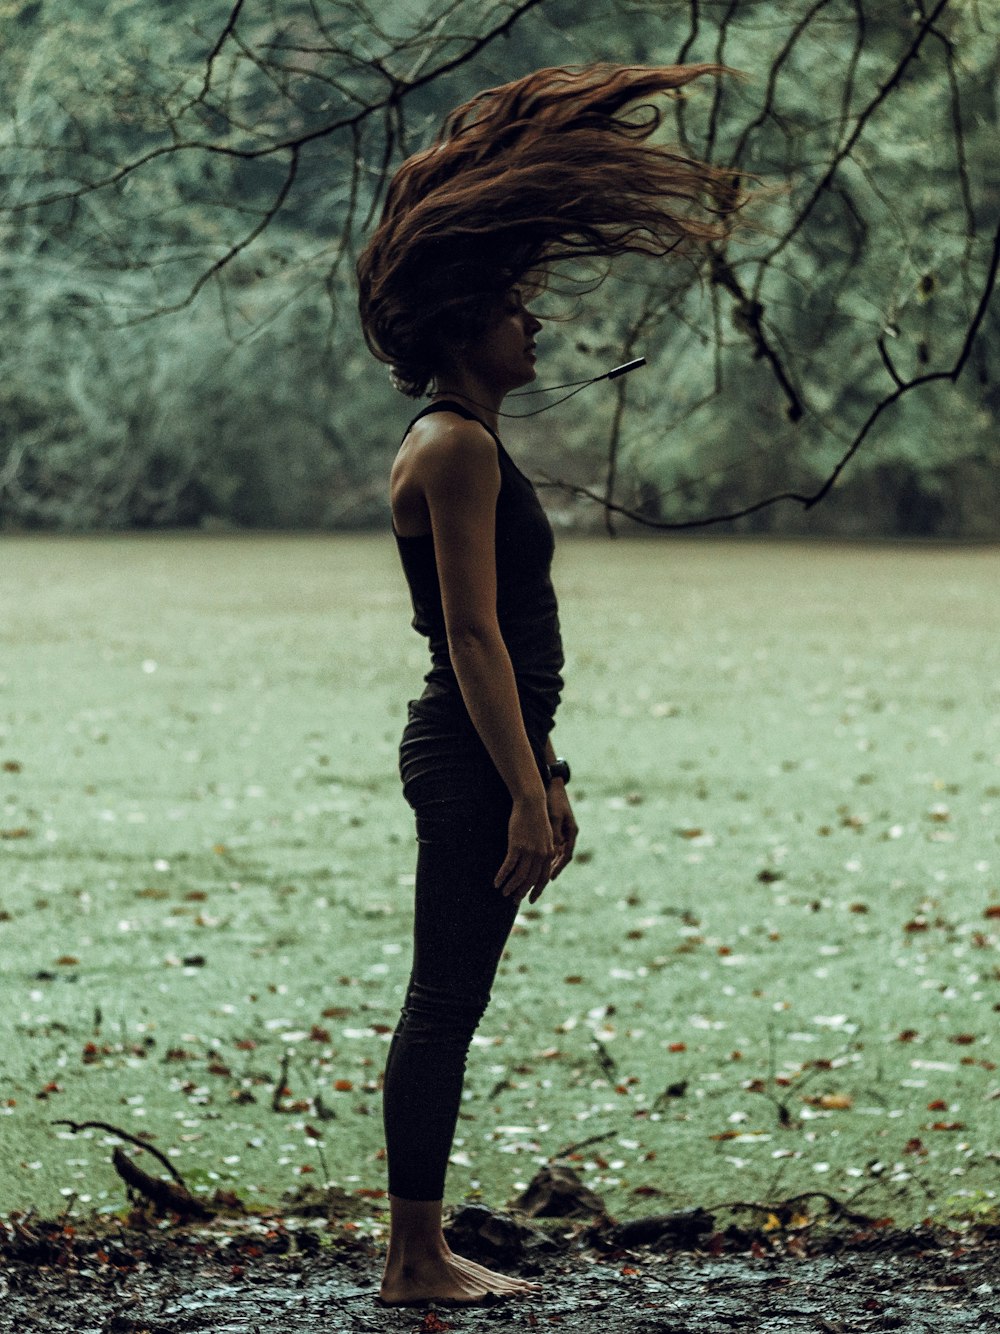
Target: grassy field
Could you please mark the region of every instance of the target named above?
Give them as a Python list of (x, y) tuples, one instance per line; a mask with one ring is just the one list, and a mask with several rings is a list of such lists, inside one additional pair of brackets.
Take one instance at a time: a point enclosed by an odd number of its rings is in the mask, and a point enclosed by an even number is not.
[[(576, 1144), (576, 1166), (619, 1216), (824, 1190), (902, 1223), (997, 1209), (1000, 1150), (1000, 658), (1000, 580), (995, 549), (565, 539), (556, 560), (568, 664), (556, 749), (572, 758), (580, 860), (520, 919), (472, 1056), (448, 1193), (503, 1204), (549, 1156)], [(379, 1080), (408, 968), (413, 849), (410, 814), (397, 790), (396, 749), (407, 697), (418, 692), (425, 659), (387, 537), (176, 537), (4, 538), (0, 675), (0, 1211), (36, 1206), (43, 1213), (121, 1208), (125, 1190), (109, 1162), (114, 1135), (52, 1124), (94, 1119), (153, 1136), (194, 1190), (234, 1189), (250, 1202), (332, 1180), (349, 1191), (384, 1188)], [(286, 1055), (286, 1092), (274, 1102)]]

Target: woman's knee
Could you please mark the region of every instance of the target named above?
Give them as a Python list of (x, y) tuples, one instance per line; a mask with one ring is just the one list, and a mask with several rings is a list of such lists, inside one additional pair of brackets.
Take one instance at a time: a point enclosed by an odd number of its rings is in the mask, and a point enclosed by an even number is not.
[(412, 982), (402, 1008), (398, 1031), (405, 1033), (408, 1041), (440, 1045), (468, 1045), (489, 1003), (490, 992), (457, 991), (447, 988)]

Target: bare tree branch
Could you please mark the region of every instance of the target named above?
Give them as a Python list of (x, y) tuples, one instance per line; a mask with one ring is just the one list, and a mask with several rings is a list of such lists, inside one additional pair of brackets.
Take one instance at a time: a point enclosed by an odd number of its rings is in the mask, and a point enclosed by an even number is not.
[(226, 23), (213, 46), (206, 60), (205, 75), (201, 90), (184, 109), (204, 101), (207, 97), (211, 87), (214, 64), (227, 40), (234, 34), (236, 25), (246, 0), (237, 0)]
[(760, 286), (767, 264), (787, 247), (798, 233), (822, 196), (829, 187), (842, 164), (850, 155), (875, 112), (899, 85), (907, 68), (916, 57), (934, 23), (948, 5), (949, 0), (937, 0), (933, 13), (923, 21), (908, 49), (890, 76), (882, 85), (876, 95), (857, 117), (853, 131), (834, 155), (825, 172), (794, 220), (775, 245), (761, 259), (757, 282), (754, 291), (754, 300), (759, 299)]

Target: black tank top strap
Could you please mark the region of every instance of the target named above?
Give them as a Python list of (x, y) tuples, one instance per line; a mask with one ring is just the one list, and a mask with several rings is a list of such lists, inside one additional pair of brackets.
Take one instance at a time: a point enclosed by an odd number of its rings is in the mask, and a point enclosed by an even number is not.
[(441, 400), (429, 404), (420, 411), (410, 422), (407, 428), (407, 433), (420, 420), (427, 415), (435, 412), (444, 411), (453, 412), (468, 420), (477, 422), (488, 432), (498, 445), (502, 445), (499, 437), (482, 419), (460, 402), (453, 400)]

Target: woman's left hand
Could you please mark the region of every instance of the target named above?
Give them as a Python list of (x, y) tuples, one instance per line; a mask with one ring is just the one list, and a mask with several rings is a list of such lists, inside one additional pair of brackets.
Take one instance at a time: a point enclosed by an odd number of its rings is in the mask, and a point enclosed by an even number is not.
[[(555, 846), (555, 853), (551, 876), (553, 880), (557, 877), (572, 858), (578, 833), (578, 828), (564, 784), (560, 779), (554, 779), (547, 788), (547, 805)], [(532, 895), (530, 900), (534, 903), (536, 895)]]

